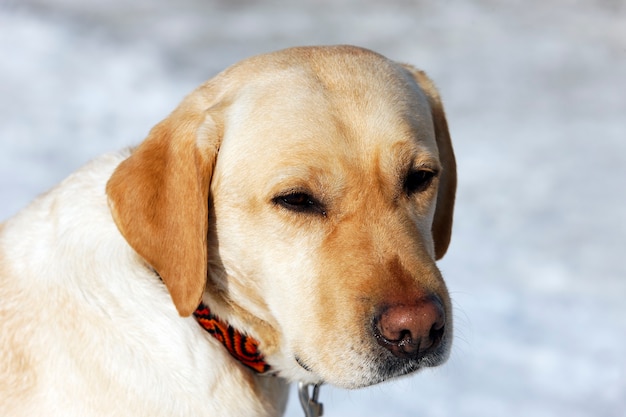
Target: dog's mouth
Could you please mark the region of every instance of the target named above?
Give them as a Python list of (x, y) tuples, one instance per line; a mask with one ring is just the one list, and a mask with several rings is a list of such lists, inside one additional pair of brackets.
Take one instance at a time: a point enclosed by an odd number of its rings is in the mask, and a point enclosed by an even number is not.
[(296, 363), (306, 371), (309, 372), (313, 372), (311, 368), (298, 356), (296, 354), (295, 359)]
[(438, 347), (424, 355), (414, 358), (402, 358), (384, 353), (381, 358), (377, 361), (378, 365), (375, 373), (380, 377), (380, 382), (390, 379), (406, 375), (420, 370), (424, 368), (435, 367), (441, 365), (447, 360), (449, 350), (445, 338)]
[(397, 356), (387, 349), (376, 344), (372, 348), (371, 352), (366, 359), (353, 364), (355, 380), (349, 381), (333, 381), (335, 377), (330, 377), (323, 372), (319, 375), (315, 369), (298, 355), (293, 356), (299, 367), (308, 373), (316, 375), (328, 383), (341, 387), (350, 389), (357, 388), (362, 388), (414, 373), (426, 368), (439, 366), (447, 360), (449, 353), (449, 345), (447, 335), (443, 335), (439, 345), (435, 349), (431, 350), (424, 354), (417, 357)]

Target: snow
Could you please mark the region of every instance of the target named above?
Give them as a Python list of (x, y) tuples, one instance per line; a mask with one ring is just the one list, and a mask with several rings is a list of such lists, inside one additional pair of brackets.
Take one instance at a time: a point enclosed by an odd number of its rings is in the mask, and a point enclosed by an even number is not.
[[(234, 62), (251, 55), (295, 45), (349, 43), (366, 47), (425, 69), (439, 85), (446, 107), (461, 174), (452, 249), (440, 264), (448, 283), (455, 307), (455, 343), (451, 359), (445, 366), (413, 376), (355, 392), (323, 386), (321, 394), (326, 416), (534, 416), (626, 416), (626, 268), (622, 261), (626, 248), (626, 3), (608, 0), (498, 1), (486, 0), (436, 2), (393, 0), (384, 2), (347, 0), (254, 1), (148, 0), (3, 0), (0, 4), (0, 211), (3, 220), (97, 154), (138, 143), (193, 87)], [(292, 394), (287, 415), (302, 416), (296, 396)]]

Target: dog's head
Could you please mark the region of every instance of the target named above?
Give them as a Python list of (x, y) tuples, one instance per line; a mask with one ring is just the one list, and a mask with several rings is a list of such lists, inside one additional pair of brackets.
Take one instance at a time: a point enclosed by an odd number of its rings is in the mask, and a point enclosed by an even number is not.
[(323, 381), (345, 387), (361, 387), (443, 362), (447, 357), (452, 337), (452, 316), (448, 292), (434, 261), (445, 254), (450, 238), (456, 181), (455, 161), (442, 104), (434, 87), (425, 74), (409, 66), (397, 64), (367, 50), (350, 47), (294, 48), (249, 59), (223, 72), (189, 95), (116, 170), (106, 187), (113, 216), (126, 241), (161, 275), (181, 316), (190, 316), (202, 298), (226, 321), (258, 338), (267, 360), (284, 378), (313, 382)]

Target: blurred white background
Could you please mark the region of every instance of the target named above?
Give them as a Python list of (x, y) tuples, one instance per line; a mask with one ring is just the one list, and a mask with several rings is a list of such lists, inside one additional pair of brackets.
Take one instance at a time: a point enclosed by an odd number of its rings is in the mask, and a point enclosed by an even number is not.
[[(459, 165), (460, 178), (456, 222), (451, 250), (440, 264), (454, 300), (456, 337), (452, 357), (446, 366), (368, 389), (352, 391), (322, 388), (325, 416), (450, 416), (459, 417), (626, 416), (626, 139), (626, 3), (621, 0), (449, 0), (445, 1), (405, 0), (204, 1), (200, 0), (0, 0), (0, 219), (5, 219), (96, 155), (140, 142), (151, 127), (172, 110), (186, 93), (227, 66), (251, 55), (295, 45), (350, 43), (371, 48), (391, 58), (413, 64), (427, 71), (439, 86), (445, 102)], [(296, 396), (291, 396), (287, 416), (302, 416)]]

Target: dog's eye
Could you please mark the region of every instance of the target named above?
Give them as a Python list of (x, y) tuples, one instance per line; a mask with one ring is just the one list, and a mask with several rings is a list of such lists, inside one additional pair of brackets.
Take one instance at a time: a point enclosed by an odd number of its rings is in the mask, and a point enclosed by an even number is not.
[(274, 203), (294, 212), (311, 213), (318, 213), (325, 216), (326, 212), (320, 203), (313, 197), (306, 193), (300, 192), (294, 192), (287, 194), (278, 196), (273, 199)]
[(433, 179), (437, 174), (436, 172), (428, 170), (421, 169), (419, 170), (414, 170), (410, 171), (405, 179), (404, 184), (404, 190), (407, 195), (412, 195), (426, 190), (431, 184)]

